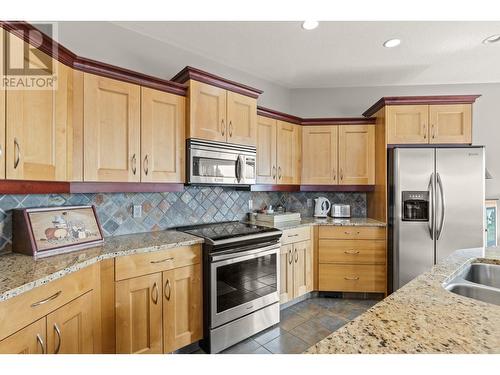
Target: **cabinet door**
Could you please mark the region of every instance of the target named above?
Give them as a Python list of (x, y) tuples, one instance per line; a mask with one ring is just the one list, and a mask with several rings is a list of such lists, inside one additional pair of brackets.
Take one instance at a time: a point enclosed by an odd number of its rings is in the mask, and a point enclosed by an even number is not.
[(201, 271), (201, 264), (197, 264), (163, 272), (164, 293), (163, 294), (163, 340), (165, 353), (171, 352), (197, 341), (202, 338), (202, 321), (203, 317), (202, 296)]
[(93, 295), (94, 291), (90, 291), (56, 310), (47, 316), (47, 352), (50, 354), (94, 354), (94, 342), (96, 339), (94, 331), (93, 306)]
[(26, 44), (22, 40), (11, 34), (7, 33), (10, 43), (10, 60), (19, 59), (23, 63), (31, 68), (36, 68), (44, 70), (54, 75), (56, 84), (55, 88), (7, 90), (5, 94), (6, 124), (6, 178), (11, 179), (64, 181), (68, 179), (67, 172), (67, 134), (70, 121), (68, 112), (70, 99), (70, 91), (72, 76), (71, 69), (38, 50), (31, 48), (25, 48)]
[(428, 121), (429, 105), (398, 105), (396, 106), (388, 106), (386, 110), (387, 136), (387, 144), (423, 144), (428, 143), (428, 134), (429, 130)]
[(161, 273), (153, 274), (120, 281), (115, 283), (116, 323), (116, 352), (122, 354), (140, 354), (144, 353), (153, 354), (157, 354), (162, 353), (162, 280)]
[(257, 155), (257, 183), (266, 184), (277, 184), (277, 178), (276, 154), (277, 140), (277, 121), (268, 117), (258, 116), (257, 121), (257, 145), (256, 149)]
[(281, 246), (280, 255), (280, 303), (285, 303), (293, 299), (293, 244)]
[(339, 127), (339, 183), (346, 185), (367, 185), (374, 184), (375, 174), (375, 132), (374, 125), (344, 125)]
[[(5, 177), (5, 119), (5, 88), (0, 89), (0, 179), (6, 178)], [(0, 72), (4, 72), (4, 37), (5, 33), (3, 29), (0, 29)]]
[(226, 90), (196, 81), (190, 79), (189, 90), (189, 115), (188, 119), (189, 125), (188, 138), (195, 138), (214, 141), (226, 141), (227, 130), (226, 111), (226, 98), (227, 94)]
[(300, 126), (278, 120), (277, 143), (277, 166), (278, 184), (300, 184), (300, 176), (301, 138), (302, 138), (301, 133)]
[(470, 144), (472, 143), (472, 121), (471, 104), (460, 104), (456, 105), (429, 105), (430, 143), (435, 144), (435, 143)]
[(185, 98), (180, 96), (147, 88), (142, 88), (141, 107), (141, 158), (142, 162), (141, 175), (141, 182), (184, 182), (185, 138)]
[(337, 184), (338, 166), (338, 126), (304, 126), (302, 130), (302, 184)]
[(132, 84), (90, 74), (84, 74), (84, 181), (91, 181), (140, 182), (140, 87)]
[(35, 322), (20, 330), (8, 337), (0, 341), (0, 354), (44, 354), (46, 351), (46, 318), (43, 318)]
[(311, 241), (304, 241), (293, 244), (293, 249), (293, 297), (296, 298), (309, 292), (312, 290), (313, 282), (313, 273), (312, 254)]
[(227, 93), (227, 120), (228, 124), (227, 133), (227, 141), (230, 143), (247, 145), (252, 146), (256, 146), (257, 132), (256, 128), (257, 126), (257, 100), (253, 98), (229, 91)]

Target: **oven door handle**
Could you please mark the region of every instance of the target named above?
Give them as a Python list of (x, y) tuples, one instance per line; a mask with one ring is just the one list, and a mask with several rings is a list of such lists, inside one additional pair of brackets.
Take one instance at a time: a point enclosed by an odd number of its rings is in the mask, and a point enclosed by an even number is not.
[(216, 255), (212, 256), (212, 264), (216, 267), (234, 263), (272, 254), (277, 254), (280, 248), (279, 244), (274, 244), (276, 245), (272, 245), (247, 251), (227, 254)]

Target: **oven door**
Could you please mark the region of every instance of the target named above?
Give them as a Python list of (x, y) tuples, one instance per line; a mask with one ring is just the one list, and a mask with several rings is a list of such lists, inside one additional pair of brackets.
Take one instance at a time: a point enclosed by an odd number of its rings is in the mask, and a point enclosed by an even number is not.
[(210, 322), (210, 328), (214, 328), (279, 301), (279, 248), (279, 244), (251, 250), (245, 252), (220, 256), (219, 261), (216, 255), (210, 266), (210, 309), (211, 313)]

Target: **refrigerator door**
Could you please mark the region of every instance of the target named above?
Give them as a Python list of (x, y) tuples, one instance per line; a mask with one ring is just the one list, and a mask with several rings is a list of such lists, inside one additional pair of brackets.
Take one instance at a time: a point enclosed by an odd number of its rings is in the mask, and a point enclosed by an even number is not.
[[(435, 149), (420, 149), (400, 148), (394, 150), (394, 173), (393, 177), (394, 189), (393, 216), (392, 220), (393, 226), (393, 290), (398, 289), (420, 274), (430, 269), (434, 263), (434, 255), (433, 224), (432, 207), (435, 194), (432, 193), (435, 165)], [(423, 221), (403, 221), (403, 201), (402, 197), (404, 192), (429, 192), (430, 201), (428, 206), (429, 212), (429, 220)]]
[(485, 182), (485, 153), (483, 147), (473, 147), (469, 148), (462, 148), (436, 149), (436, 174), (437, 178), (436, 199), (436, 262), (440, 261), (458, 249), (480, 247), (484, 246)]

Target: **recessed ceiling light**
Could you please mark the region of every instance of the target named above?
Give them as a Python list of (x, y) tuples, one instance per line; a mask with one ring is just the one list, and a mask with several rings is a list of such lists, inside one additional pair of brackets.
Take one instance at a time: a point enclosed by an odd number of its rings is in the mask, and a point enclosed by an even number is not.
[(302, 28), (306, 30), (312, 30), (318, 27), (319, 23), (318, 21), (304, 21), (302, 25)]
[(388, 48), (392, 48), (398, 46), (401, 42), (401, 40), (396, 38), (392, 39), (390, 39), (384, 42), (383, 45), (384, 47)]
[(485, 44), (489, 44), (493, 43), (500, 42), (500, 34), (496, 34), (491, 36), (490, 36), (483, 40), (484, 45)]

